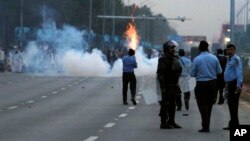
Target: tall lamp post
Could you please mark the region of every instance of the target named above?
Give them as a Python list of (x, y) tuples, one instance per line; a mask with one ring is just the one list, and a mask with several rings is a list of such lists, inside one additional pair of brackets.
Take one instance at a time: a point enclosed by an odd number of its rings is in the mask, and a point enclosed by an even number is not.
[(230, 41), (233, 43), (235, 43), (235, 36), (234, 38), (235, 30), (235, 0), (231, 0), (231, 2), (230, 6), (231, 4), (230, 8), (231, 6), (230, 11), (230, 25), (231, 29), (230, 36)]
[(92, 0), (88, 1), (90, 2), (89, 9), (89, 32), (91, 32), (92, 26), (92, 9), (93, 5), (92, 4)]
[(23, 46), (23, 0), (21, 0), (21, 4), (20, 17), (20, 48), (24, 47)]

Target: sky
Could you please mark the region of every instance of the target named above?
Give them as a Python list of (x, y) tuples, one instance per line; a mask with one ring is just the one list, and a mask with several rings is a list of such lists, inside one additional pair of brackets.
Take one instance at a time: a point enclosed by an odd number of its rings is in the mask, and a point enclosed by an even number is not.
[(203, 35), (207, 36), (208, 41), (215, 42), (217, 41), (220, 35), (222, 24), (229, 23), (230, 15), (230, 0), (123, 0), (127, 4), (131, 4), (135, 3), (139, 5), (144, 5), (141, 3), (147, 3), (152, 10), (154, 14), (160, 13), (167, 18), (174, 18), (179, 16), (181, 17), (185, 16), (186, 18), (190, 18), (193, 20), (183, 22), (177, 21), (169, 21), (170, 25), (175, 28), (180, 35)]

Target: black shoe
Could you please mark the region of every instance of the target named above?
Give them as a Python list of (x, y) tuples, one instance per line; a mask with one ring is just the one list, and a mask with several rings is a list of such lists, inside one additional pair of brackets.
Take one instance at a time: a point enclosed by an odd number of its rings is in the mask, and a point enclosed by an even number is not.
[(133, 104), (133, 105), (137, 105), (136, 101), (134, 100), (136, 99), (131, 99), (131, 100)]
[(124, 105), (128, 105), (128, 103), (127, 102), (123, 102)]
[(224, 130), (230, 130), (230, 127), (226, 127), (224, 128), (222, 129)]
[(209, 129), (200, 129), (199, 132), (205, 132), (203, 133), (210, 132)]
[(172, 125), (168, 124), (161, 124), (160, 127), (160, 129), (173, 129), (174, 127)]
[(182, 128), (181, 126), (175, 123), (169, 124), (174, 127), (173, 128), (179, 129)]

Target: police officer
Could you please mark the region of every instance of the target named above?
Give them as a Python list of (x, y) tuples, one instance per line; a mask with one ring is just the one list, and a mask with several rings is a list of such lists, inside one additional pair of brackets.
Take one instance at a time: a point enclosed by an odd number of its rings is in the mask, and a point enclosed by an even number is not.
[(229, 126), (225, 128), (224, 129), (224, 130), (228, 130), (232, 127), (238, 126), (239, 125), (238, 112), (239, 99), (241, 91), (241, 89), (243, 81), (242, 66), (240, 58), (235, 54), (235, 52), (236, 50), (234, 45), (232, 44), (228, 44), (226, 48), (228, 57), (229, 57), (227, 61), (224, 77), (226, 84), (226, 88), (228, 92), (228, 105), (231, 119), (229, 122)]
[(201, 41), (199, 45), (199, 49), (200, 53), (194, 60), (192, 66), (191, 76), (196, 78), (195, 97), (196, 95), (197, 104), (201, 115), (202, 121), (202, 129), (198, 131), (201, 132), (209, 132), (210, 120), (212, 108), (214, 100), (214, 98), (216, 95), (216, 83), (217, 75), (223, 72), (222, 71), (218, 59), (213, 55), (208, 52), (208, 48), (209, 44), (205, 41)]
[(180, 128), (182, 127), (175, 123), (175, 119), (176, 103), (175, 104), (176, 99), (176, 95), (181, 93), (181, 91), (178, 84), (179, 77), (181, 74), (182, 69), (179, 60), (177, 56), (175, 56), (175, 47), (179, 46), (178, 45), (177, 42), (171, 40), (166, 42), (163, 45), (163, 52), (164, 52), (161, 56), (158, 61), (157, 76), (160, 83), (160, 85), (162, 96), (161, 106), (160, 111), (161, 123), (160, 128), (163, 129)]
[(128, 106), (127, 99), (128, 84), (130, 84), (131, 96), (131, 100), (134, 105), (136, 105), (137, 104), (135, 100), (136, 90), (136, 78), (134, 73), (134, 69), (137, 68), (137, 64), (134, 54), (135, 56), (135, 51), (133, 49), (129, 49), (128, 54), (129, 55), (124, 56), (122, 60), (123, 62), (123, 74), (122, 78), (123, 86), (123, 104)]

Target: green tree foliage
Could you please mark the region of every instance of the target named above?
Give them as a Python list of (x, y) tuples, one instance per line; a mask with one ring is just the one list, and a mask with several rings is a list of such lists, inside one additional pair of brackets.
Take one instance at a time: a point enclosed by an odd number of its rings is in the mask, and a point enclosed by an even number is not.
[[(74, 26), (80, 29), (88, 29), (89, 25), (89, 0), (23, 0), (23, 26), (28, 27), (32, 29), (36, 29), (42, 26), (43, 19), (43, 15), (45, 15), (47, 20), (54, 20), (59, 28), (60, 27), (65, 24), (69, 24)], [(0, 0), (0, 39), (2, 44), (7, 45), (14, 41), (14, 31), (15, 27), (20, 27), (20, 22), (21, 0)], [(160, 44), (166, 40), (168, 34), (174, 33), (175, 35), (176, 31), (170, 27), (168, 22), (160, 20), (148, 21), (141, 21), (137, 20), (136, 22), (137, 30), (138, 28), (142, 40), (152, 42), (155, 44)], [(104, 30), (104, 35), (105, 34), (112, 34), (112, 27), (113, 19), (108, 19), (104, 20), (100, 18), (97, 18), (97, 15), (113, 15), (113, 0), (92, 0), (93, 4), (92, 17), (92, 30), (96, 33), (102, 35)], [(115, 0), (115, 15), (123, 15), (130, 16), (132, 13), (133, 5), (126, 5), (120, 0)], [(130, 20), (115, 19), (115, 35), (122, 36), (126, 28), (127, 24)], [(143, 16), (141, 15), (150, 16), (163, 17), (161, 14), (153, 15), (153, 14), (150, 8), (146, 6), (143, 6), (138, 8), (134, 14), (136, 16)], [(103, 23), (105, 23), (104, 29), (103, 31)]]

